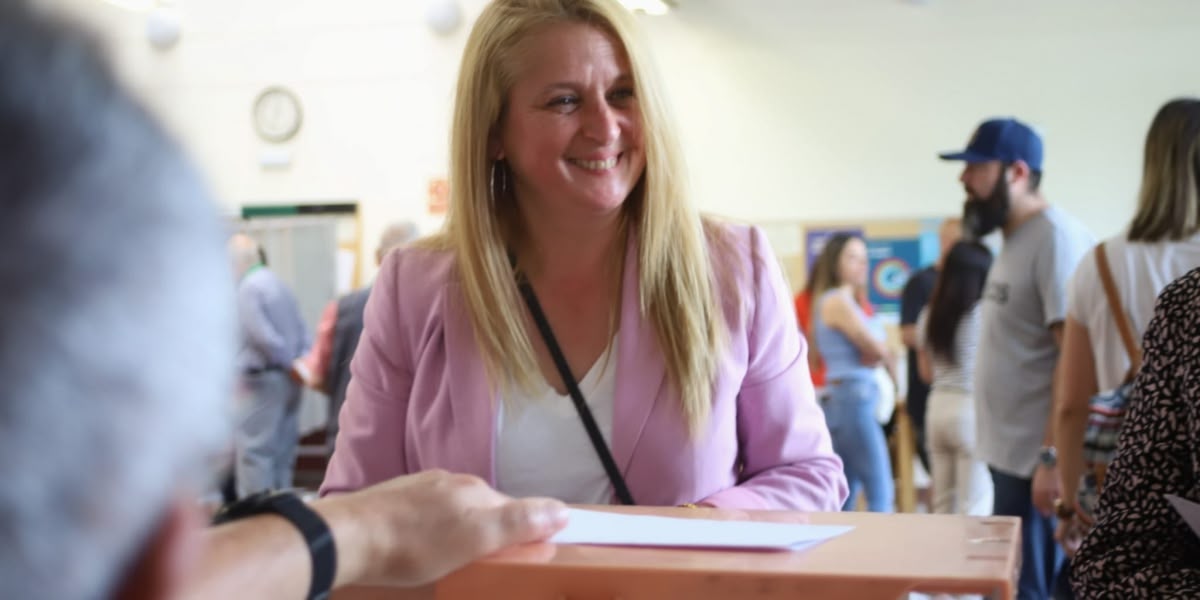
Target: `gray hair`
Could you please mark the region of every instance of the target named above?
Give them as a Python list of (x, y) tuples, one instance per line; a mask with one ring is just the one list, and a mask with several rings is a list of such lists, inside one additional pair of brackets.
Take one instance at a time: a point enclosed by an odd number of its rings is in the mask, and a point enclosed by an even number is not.
[(265, 253), (260, 244), (248, 235), (244, 233), (235, 233), (229, 240), (227, 246), (235, 274), (240, 275), (250, 268), (257, 264), (266, 264)]
[(0, 487), (0, 598), (106, 599), (180, 490), (201, 481), (209, 459), (227, 443), (235, 326), (231, 276), (225, 259), (221, 229), (205, 187), (163, 131), (117, 83), (96, 44), (87, 36), (19, 1), (0, 1), (0, 209), (0, 398), (0, 456), (5, 456), (4, 483)]
[(397, 247), (405, 245), (417, 239), (419, 235), (419, 230), (416, 224), (410, 221), (400, 221), (388, 225), (381, 235), (379, 244), (376, 250), (377, 261), (381, 262), (384, 257), (391, 250)]

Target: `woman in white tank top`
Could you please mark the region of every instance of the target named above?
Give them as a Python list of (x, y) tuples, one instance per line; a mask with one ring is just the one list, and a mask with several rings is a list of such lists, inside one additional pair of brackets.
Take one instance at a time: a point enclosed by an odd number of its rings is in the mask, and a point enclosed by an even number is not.
[[(1143, 176), (1136, 215), (1125, 232), (1102, 243), (1121, 305), (1139, 343), (1152, 317), (1158, 292), (1200, 264), (1200, 99), (1176, 99), (1163, 106), (1155, 117), (1146, 138)], [(1061, 505), (1058, 537), (1069, 555), (1073, 553), (1091, 520), (1080, 512), (1076, 497), (1083, 472), (1083, 442), (1090, 398), (1100, 392), (1114, 390), (1123, 382), (1131, 366), (1103, 289), (1095, 256), (1091, 253), (1079, 265), (1068, 289), (1068, 312), (1057, 376), (1054, 421), (1054, 440), (1057, 447)]]

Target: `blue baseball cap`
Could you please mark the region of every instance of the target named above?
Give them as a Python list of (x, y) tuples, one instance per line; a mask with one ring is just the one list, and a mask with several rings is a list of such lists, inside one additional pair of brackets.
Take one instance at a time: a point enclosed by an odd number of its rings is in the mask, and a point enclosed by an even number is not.
[(944, 160), (964, 161), (968, 163), (976, 163), (996, 161), (1008, 162), (1023, 161), (1034, 171), (1041, 171), (1043, 159), (1043, 144), (1039, 135), (1029, 126), (1013, 118), (998, 118), (985, 121), (978, 127), (963, 151), (942, 153), (938, 156)]

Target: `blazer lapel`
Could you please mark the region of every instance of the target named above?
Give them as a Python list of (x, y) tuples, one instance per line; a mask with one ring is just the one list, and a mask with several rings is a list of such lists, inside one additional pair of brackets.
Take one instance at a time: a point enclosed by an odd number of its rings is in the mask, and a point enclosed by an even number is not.
[(614, 459), (622, 473), (627, 472), (634, 452), (660, 394), (666, 373), (664, 360), (653, 327), (642, 317), (639, 298), (639, 283), (638, 246), (635, 235), (630, 233), (623, 270), (621, 312), (617, 337), (618, 358), (616, 372), (613, 425), (611, 445)]
[(441, 424), (441, 431), (447, 435), (441, 440), (444, 455), (456, 471), (474, 474), (485, 479), (494, 487), (496, 482), (494, 457), (498, 395), (489, 381), (486, 364), (476, 343), (470, 320), (460, 291), (452, 285), (443, 296), (446, 365), (444, 367), (445, 384), (449, 389), (449, 422)]

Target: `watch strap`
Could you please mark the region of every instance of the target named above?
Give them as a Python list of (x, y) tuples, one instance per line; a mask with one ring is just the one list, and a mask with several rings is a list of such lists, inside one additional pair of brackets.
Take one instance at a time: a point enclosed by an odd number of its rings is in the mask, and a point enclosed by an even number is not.
[(307, 545), (311, 560), (311, 579), (307, 599), (312, 600), (325, 600), (330, 596), (337, 568), (336, 546), (332, 534), (326, 522), (301, 499), (293, 494), (285, 492), (262, 492), (247, 497), (223, 508), (213, 519), (214, 525), (262, 514), (275, 514), (288, 521), (299, 530)]
[(1039, 449), (1038, 460), (1038, 464), (1044, 467), (1051, 468), (1055, 468), (1057, 465), (1057, 453), (1055, 448), (1051, 446), (1045, 446)]

